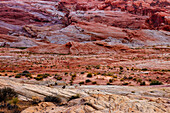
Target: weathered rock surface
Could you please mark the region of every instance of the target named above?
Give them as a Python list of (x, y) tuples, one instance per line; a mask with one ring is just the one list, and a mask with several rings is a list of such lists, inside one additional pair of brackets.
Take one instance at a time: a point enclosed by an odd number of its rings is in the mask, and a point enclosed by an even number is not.
[[(61, 86), (52, 87), (48, 87), (44, 85), (39, 85), (35, 83), (31, 84), (26, 81), (22, 80), (12, 79), (1, 77), (0, 79), (0, 83), (1, 87), (6, 86), (14, 88), (22, 97), (27, 97), (27, 99), (32, 98), (32, 96), (36, 96), (40, 98), (42, 100), (44, 96), (49, 95), (55, 95), (66, 99), (74, 95), (79, 94), (80, 94), (80, 98), (66, 102), (65, 105), (59, 106), (57, 106), (51, 103), (47, 102), (41, 102), (38, 106), (34, 106), (26, 109), (21, 113), (31, 113), (35, 112), (38, 113), (47, 112), (52, 113), (52, 112), (56, 113), (61, 112), (65, 113), (70, 112), (80, 112), (84, 113), (88, 112), (101, 113), (109, 113), (109, 111), (118, 113), (125, 112), (137, 112), (141, 113), (143, 112), (164, 113), (168, 113), (170, 109), (169, 108), (169, 87), (165, 86), (147, 87), (121, 86), (77, 86), (76, 88), (73, 86), (67, 86), (66, 89), (62, 89)], [(20, 98), (23, 99), (25, 98)]]
[[(0, 37), (4, 37), (1, 39), (1, 43), (7, 42), (9, 46), (14, 47), (29, 47), (42, 45), (46, 45), (50, 43), (61, 44), (65, 44), (71, 41), (83, 43), (92, 41), (101, 40), (107, 42), (111, 45), (120, 44), (124, 44), (130, 46), (159, 45), (169, 44), (169, 32), (159, 31), (157, 30), (162, 30), (169, 31), (170, 28), (169, 23), (169, 4), (170, 4), (168, 0), (159, 0), (155, 1), (151, 0), (143, 1), (145, 0), (125, 0), (127, 1), (119, 0), (115, 1), (107, 0), (100, 1), (96, 0), (73, 0), (63, 0), (59, 1), (51, 0), (29, 0), (31, 1), (23, 0), (17, 0), (15, 1), (11, 0), (6, 1), (0, 1)], [(19, 41), (9, 42), (3, 38), (8, 36), (5, 35), (9, 35), (9, 37)], [(147, 29), (152, 29), (152, 31)]]
[(25, 51), (36, 53), (49, 53), (66, 54), (98, 54), (109, 53), (113, 52), (112, 53), (120, 51), (127, 51), (131, 50), (127, 47), (122, 45), (116, 45), (112, 46), (107, 44), (108, 43), (102, 42), (97, 42), (83, 43), (71, 42), (66, 43), (68, 44), (62, 45), (58, 45), (52, 44), (54, 45), (47, 45), (35, 47), (29, 48)]

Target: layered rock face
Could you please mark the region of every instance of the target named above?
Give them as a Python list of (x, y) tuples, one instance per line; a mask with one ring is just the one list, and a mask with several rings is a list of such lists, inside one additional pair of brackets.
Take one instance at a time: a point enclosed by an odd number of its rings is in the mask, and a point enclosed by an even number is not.
[[(2, 46), (19, 47), (30, 47), (43, 45), (56, 44), (65, 44), (72, 41), (82, 43), (90, 43), (93, 41), (102, 41), (106, 42), (110, 45), (114, 45), (121, 44), (131, 47), (135, 46), (156, 45), (160, 45), (169, 44), (169, 35), (170, 23), (169, 19), (170, 9), (169, 5), (170, 3), (168, 0), (155, 0), (157, 1), (151, 0), (133, 0), (119, 0), (115, 1), (109, 0), (63, 0), (59, 1), (55, 0), (29, 0), (31, 1), (23, 0), (9, 0), (7, 1), (0, 1), (0, 32), (1, 42), (0, 42)], [(86, 53), (93, 52), (91, 51)]]

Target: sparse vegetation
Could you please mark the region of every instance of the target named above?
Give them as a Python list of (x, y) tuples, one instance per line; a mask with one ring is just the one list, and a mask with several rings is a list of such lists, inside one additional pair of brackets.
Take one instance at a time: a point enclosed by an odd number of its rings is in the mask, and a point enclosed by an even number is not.
[(11, 100), (11, 99), (16, 97), (19, 95), (14, 91), (15, 90), (9, 87), (5, 87), (1, 89), (0, 90), (0, 102), (5, 102), (5, 104), (7, 100)]
[(70, 97), (68, 101), (75, 99), (80, 98), (80, 94), (76, 94), (76, 95)]
[(87, 83), (91, 82), (91, 80), (89, 79), (87, 79), (86, 82)]
[(146, 85), (145, 81), (144, 81), (139, 84), (141, 85)]
[(155, 80), (152, 80), (150, 84), (151, 85), (162, 85), (163, 83), (159, 81)]
[(60, 97), (56, 96), (46, 96), (44, 99), (45, 102), (53, 102), (54, 103), (59, 104), (63, 101), (62, 100)]
[(95, 81), (93, 82), (91, 83), (93, 84), (97, 84), (97, 82)]
[(81, 85), (84, 84), (84, 81), (78, 83)]

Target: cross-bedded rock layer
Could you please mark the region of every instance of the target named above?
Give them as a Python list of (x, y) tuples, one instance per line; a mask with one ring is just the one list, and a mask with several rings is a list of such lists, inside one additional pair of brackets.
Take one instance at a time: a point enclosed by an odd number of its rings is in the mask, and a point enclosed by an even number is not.
[[(106, 42), (111, 45), (123, 44), (131, 47), (134, 46), (157, 45), (162, 45), (169, 44), (170, 34), (169, 35), (170, 24), (169, 17), (170, 9), (168, 0), (136, 0), (118, 0), (114, 1), (110, 0), (62, 0), (59, 1), (55, 0), (29, 0), (31, 1), (23, 0), (5, 0), (7, 1), (1, 0), (0, 3), (0, 35), (1, 39), (0, 46), (21, 47), (30, 47), (44, 45), (48, 45), (52, 43), (57, 44), (65, 44), (72, 41), (82, 43), (90, 43), (93, 41), (102, 41)], [(98, 53), (101, 53), (100, 49)], [(11, 40), (15, 40), (14, 42)]]

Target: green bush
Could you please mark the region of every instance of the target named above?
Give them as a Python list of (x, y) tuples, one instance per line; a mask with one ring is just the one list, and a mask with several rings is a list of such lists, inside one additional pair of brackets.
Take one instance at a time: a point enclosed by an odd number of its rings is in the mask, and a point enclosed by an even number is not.
[(142, 79), (138, 79), (137, 82), (142, 82)]
[(12, 100), (12, 103), (15, 105), (19, 102), (18, 97), (14, 97)]
[(100, 69), (100, 65), (98, 65), (94, 67), (97, 69)]
[(123, 67), (121, 66), (119, 66), (120, 70), (123, 70)]
[(36, 76), (42, 78), (46, 78), (51, 75), (46, 73), (44, 74), (39, 74)]
[(113, 81), (113, 79), (109, 79), (109, 82), (112, 83)]
[(18, 74), (18, 75), (28, 77), (32, 77), (30, 72), (28, 71), (23, 71), (23, 72)]
[(86, 82), (87, 83), (91, 82), (91, 80), (87, 79)]
[(150, 84), (151, 85), (162, 85), (163, 83), (159, 81), (155, 80), (152, 80)]
[(62, 77), (56, 77), (57, 80), (62, 80)]
[(93, 77), (92, 76), (92, 73), (88, 73), (87, 76), (89, 78)]
[(128, 79), (133, 79), (133, 77), (128, 77)]
[(21, 78), (21, 76), (22, 75), (18, 74), (14, 77), (17, 78)]
[(81, 85), (84, 84), (84, 81), (78, 83)]
[(106, 75), (109, 76), (113, 76), (113, 73), (110, 72)]
[(141, 82), (140, 85), (146, 85), (145, 81), (143, 82)]
[(84, 74), (86, 72), (81, 72), (81, 74)]
[(34, 77), (34, 79), (39, 80), (43, 80), (43, 77), (41, 76), (39, 77)]
[(126, 82), (121, 85), (126, 85), (130, 84)]

